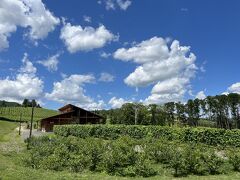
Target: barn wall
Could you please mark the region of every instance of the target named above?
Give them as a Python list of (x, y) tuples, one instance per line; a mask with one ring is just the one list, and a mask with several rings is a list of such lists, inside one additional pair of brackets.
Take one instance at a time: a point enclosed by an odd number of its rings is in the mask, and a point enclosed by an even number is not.
[[(101, 118), (90, 112), (79, 108), (74, 108), (70, 106), (63, 110), (62, 113), (65, 113), (70, 111), (71, 113), (63, 114), (61, 114), (57, 116), (47, 118), (42, 120), (41, 123), (41, 127), (42, 131), (47, 131), (45, 132), (53, 131), (53, 126), (55, 125), (74, 124), (94, 124), (101, 123)], [(72, 110), (73, 112), (71, 112)]]

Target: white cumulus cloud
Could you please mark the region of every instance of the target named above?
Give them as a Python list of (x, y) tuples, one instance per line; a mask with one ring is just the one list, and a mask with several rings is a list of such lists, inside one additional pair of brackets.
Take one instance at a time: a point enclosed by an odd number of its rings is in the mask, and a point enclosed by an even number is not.
[(60, 55), (59, 53), (58, 53), (54, 55), (45, 60), (41, 60), (37, 62), (40, 64), (41, 64), (49, 70), (50, 72), (57, 71), (58, 67), (59, 60), (58, 59)]
[(96, 2), (99, 2), (97, 3), (101, 5), (101, 4), (105, 5), (106, 10), (114, 10), (118, 7), (122, 10), (127, 10), (128, 8), (132, 3), (132, 1), (130, 0), (100, 0)]
[(5, 79), (0, 79), (0, 99), (8, 100), (9, 101), (22, 102), (22, 100), (26, 98), (31, 99), (37, 99), (41, 97), (43, 93), (43, 89), (44, 85), (43, 81), (38, 77), (36, 76), (36, 72), (37, 70), (33, 65), (31, 61), (28, 58), (27, 54), (25, 52), (22, 62), (23, 64), (15, 78), (6, 77)]
[(196, 98), (201, 99), (205, 99), (206, 97), (205, 93), (203, 92), (205, 91), (199, 91), (196, 96)]
[(236, 93), (240, 94), (240, 82), (238, 82), (233, 84), (227, 89), (228, 93)]
[(124, 10), (128, 10), (127, 9), (131, 4), (132, 2), (129, 0), (117, 0), (117, 4), (119, 5), (120, 9)]
[(67, 77), (65, 77), (62, 81), (58, 82), (54, 82), (53, 87), (53, 89), (51, 93), (46, 93), (45, 97), (50, 100), (51, 100), (63, 103), (71, 103), (87, 109), (101, 109), (100, 107), (104, 104), (101, 100), (97, 102), (96, 102), (90, 97), (85, 94), (86, 90), (84, 89), (84, 85), (88, 83), (92, 83), (95, 81), (95, 77), (92, 75), (86, 75), (74, 74)]
[(177, 101), (182, 99), (185, 93), (189, 86), (191, 78), (193, 78), (197, 69), (195, 62), (196, 58), (194, 54), (190, 52), (190, 46), (180, 46), (179, 41), (175, 40), (171, 43), (170, 48), (168, 45), (169, 42), (164, 39), (160, 37), (154, 37), (152, 38), (141, 42), (128, 49), (124, 48), (121, 48), (114, 52), (114, 58), (117, 59), (128, 62), (128, 61), (132, 61), (138, 65), (135, 70), (126, 77), (124, 81), (127, 85), (134, 87), (140, 87), (147, 86), (151, 84), (154, 84), (151, 94), (145, 101), (147, 103), (162, 103), (170, 101)]
[(100, 57), (105, 58), (107, 58), (111, 56), (111, 53), (101, 52), (100, 55)]
[(106, 82), (113, 82), (115, 77), (112, 75), (108, 73), (104, 72), (100, 74), (100, 76), (99, 81)]
[(108, 104), (112, 106), (110, 107), (114, 108), (112, 109), (119, 108), (124, 104), (128, 102), (128, 101), (123, 99), (123, 98), (112, 97), (109, 101)]
[(54, 30), (56, 25), (60, 22), (58, 18), (53, 15), (45, 6), (41, 0), (1, 0), (0, 3), (0, 51), (9, 47), (8, 37), (10, 37), (12, 33), (16, 31), (18, 27), (28, 28), (27, 36), (32, 40), (35, 41), (40, 39), (44, 39), (48, 34), (50, 32)]
[(61, 38), (70, 53), (74, 53), (78, 51), (90, 51), (94, 49), (103, 47), (104, 46), (109, 42), (117, 40), (118, 37), (113, 34), (108, 30), (106, 29), (104, 25), (100, 25), (98, 28), (88, 27), (90, 26), (83, 28), (82, 26), (78, 25), (75, 26), (70, 24), (71, 23), (66, 23), (62, 29), (61, 30), (60, 40)]
[(88, 16), (84, 15), (83, 18), (85, 22), (91, 23), (92, 19), (90, 16)]

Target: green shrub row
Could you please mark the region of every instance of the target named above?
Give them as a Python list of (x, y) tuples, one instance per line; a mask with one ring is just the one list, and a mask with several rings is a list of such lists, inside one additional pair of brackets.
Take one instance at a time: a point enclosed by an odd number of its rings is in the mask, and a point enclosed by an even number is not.
[(59, 126), (54, 126), (54, 133), (57, 135), (66, 137), (69, 136), (75, 136), (81, 138), (86, 138), (91, 137), (107, 139), (116, 139), (122, 136), (127, 136), (138, 139), (149, 137), (156, 138), (164, 138), (168, 140), (180, 140), (184, 142), (203, 143), (209, 145), (231, 146), (240, 147), (240, 130), (230, 130), (211, 128), (192, 128), (188, 127), (184, 128), (180, 128), (164, 126), (154, 126), (126, 125), (63, 125)]
[(157, 171), (153, 169), (150, 163), (150, 159), (143, 152), (139, 152), (135, 149), (136, 143), (133, 139), (125, 138), (119, 138), (118, 140), (108, 141), (104, 141), (101, 139), (91, 138), (83, 139), (70, 136), (68, 137), (43, 137), (33, 138), (28, 140), (28, 156), (25, 160), (26, 164), (35, 168), (44, 168), (42, 169), (61, 171), (65, 170), (75, 172), (89, 171), (98, 172), (105, 172), (111, 175), (128, 176), (140, 176), (147, 177), (151, 176), (156, 175)]
[(215, 149), (214, 147), (201, 144), (186, 144), (175, 141), (171, 141), (160, 139), (147, 138), (139, 140), (124, 136), (115, 140), (104, 140), (97, 138), (88, 138), (84, 139), (71, 136), (66, 137), (54, 136), (52, 137), (43, 137), (33, 138), (28, 141), (28, 155), (25, 161), (28, 165), (34, 168), (41, 168), (49, 170), (64, 171), (64, 170), (76, 172), (90, 171), (97, 172), (105, 172), (111, 175), (126, 176), (137, 176), (148, 177), (153, 176), (162, 172), (155, 169), (157, 164), (162, 167), (171, 170), (175, 176), (185, 176), (191, 174), (199, 175), (218, 174), (225, 173), (232, 170), (240, 171), (240, 150), (231, 148), (230, 152)]

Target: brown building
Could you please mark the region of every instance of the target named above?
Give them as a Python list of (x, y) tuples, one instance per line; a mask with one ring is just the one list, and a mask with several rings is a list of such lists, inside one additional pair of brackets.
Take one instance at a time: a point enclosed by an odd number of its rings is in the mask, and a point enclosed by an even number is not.
[(53, 131), (53, 126), (55, 125), (74, 124), (98, 124), (103, 122), (103, 118), (100, 116), (94, 113), (83, 109), (73, 105), (69, 104), (59, 109), (60, 113), (60, 114), (50, 117), (42, 119), (40, 124), (41, 128), (42, 131), (49, 132)]

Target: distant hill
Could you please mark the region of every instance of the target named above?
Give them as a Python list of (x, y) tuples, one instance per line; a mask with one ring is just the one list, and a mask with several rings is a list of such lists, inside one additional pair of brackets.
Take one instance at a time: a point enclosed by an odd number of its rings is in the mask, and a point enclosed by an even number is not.
[[(31, 117), (32, 108), (30, 107), (0, 107), (0, 120), (7, 120), (11, 121), (20, 120), (20, 117), (22, 113), (22, 121), (30, 121)], [(34, 108), (34, 121), (35, 121), (48, 117), (56, 115), (60, 112), (57, 111), (43, 108)]]
[(22, 105), (16, 102), (10, 102), (2, 100), (0, 100), (0, 107), (19, 107)]

